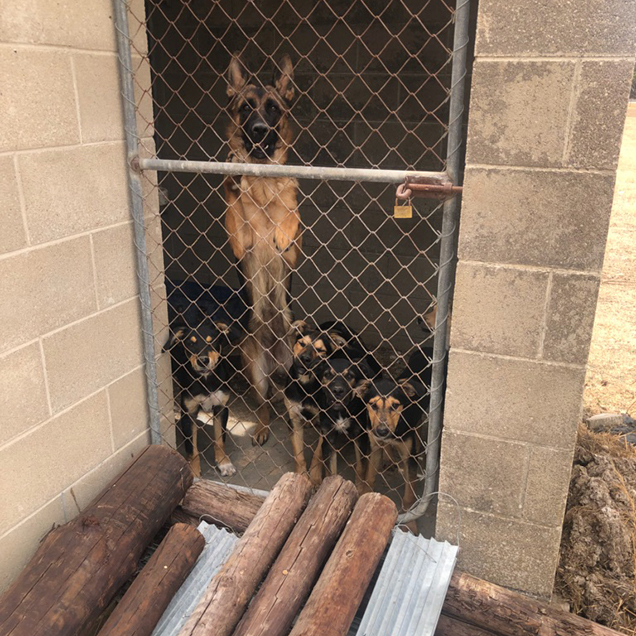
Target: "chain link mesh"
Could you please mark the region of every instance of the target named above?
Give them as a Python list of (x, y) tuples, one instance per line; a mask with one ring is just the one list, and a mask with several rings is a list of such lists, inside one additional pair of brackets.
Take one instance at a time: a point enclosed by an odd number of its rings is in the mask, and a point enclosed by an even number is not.
[[(289, 115), (295, 132), (288, 163), (300, 165), (443, 171), (448, 122), (453, 25), (453, 9), (442, 0), (419, 1), (407, 0), (258, 0), (146, 0), (145, 10), (130, 8), (129, 23), (137, 99), (138, 134), (143, 155), (171, 159), (226, 161), (229, 151), (226, 131), (230, 117), (227, 94), (228, 65), (236, 52), (250, 75), (266, 84), (285, 53), (293, 60), (295, 96)], [(303, 231), (302, 254), (293, 271), (290, 295), (293, 317), (315, 325), (337, 319), (356, 332), (388, 377), (398, 377), (415, 347), (429, 354), (433, 339), (418, 320), (435, 306), (442, 205), (434, 200), (412, 199), (413, 218), (394, 219), (395, 186), (373, 183), (300, 180), (298, 199)], [(249, 316), (242, 282), (224, 225), (227, 204), (222, 176), (176, 173), (143, 174), (148, 227), (147, 250), (155, 299), (153, 310), (157, 349), (163, 348), (171, 325), (196, 322), (194, 315), (222, 316), (249, 331)], [(252, 444), (251, 435), (256, 425), (256, 402), (237, 350), (224, 351), (231, 367), (228, 434), (224, 447), (237, 473), (223, 476), (216, 467), (213, 426), (200, 426), (197, 438), (204, 476), (267, 491), (294, 463), (286, 410), (279, 394), (270, 396), (271, 436), (263, 446)], [(182, 389), (176, 381), (176, 360), (161, 354), (159, 388), (165, 442), (184, 449), (184, 426), (174, 399)], [(401, 502), (405, 482), (388, 452), (374, 488)], [(338, 455), (338, 472), (353, 479), (356, 458), (351, 444), (343, 442)], [(317, 431), (309, 424), (303, 434), (308, 465), (317, 442)], [(419, 428), (418, 472), (422, 476), (426, 433), (425, 417)]]

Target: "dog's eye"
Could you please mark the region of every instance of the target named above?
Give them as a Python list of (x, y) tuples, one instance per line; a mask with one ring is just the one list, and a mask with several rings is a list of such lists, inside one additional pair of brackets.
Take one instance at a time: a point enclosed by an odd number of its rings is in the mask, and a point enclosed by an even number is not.
[(280, 110), (278, 106), (275, 102), (269, 101), (266, 104), (266, 108), (268, 112), (272, 114), (276, 114), (280, 113)]
[(396, 404), (392, 404), (390, 407), (392, 411), (397, 411), (399, 407), (400, 406)]
[(379, 407), (377, 403), (374, 403), (370, 405), (371, 407), (374, 411), (378, 411), (379, 409)]
[(240, 110), (242, 112), (247, 112), (252, 110), (252, 106), (249, 102), (245, 102), (241, 105)]

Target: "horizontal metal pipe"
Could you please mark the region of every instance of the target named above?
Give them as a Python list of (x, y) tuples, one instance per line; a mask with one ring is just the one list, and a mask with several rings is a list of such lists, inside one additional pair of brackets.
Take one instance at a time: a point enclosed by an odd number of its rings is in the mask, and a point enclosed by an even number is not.
[(444, 185), (448, 183), (448, 176), (443, 172), (431, 172), (396, 170), (365, 169), (267, 164), (235, 163), (227, 162), (170, 160), (143, 158), (137, 158), (136, 165), (142, 170), (153, 170), (167, 172), (177, 172), (250, 176), (265, 177), (290, 177), (304, 179), (349, 181), (374, 182), (397, 184), (403, 183), (407, 180), (433, 184)]

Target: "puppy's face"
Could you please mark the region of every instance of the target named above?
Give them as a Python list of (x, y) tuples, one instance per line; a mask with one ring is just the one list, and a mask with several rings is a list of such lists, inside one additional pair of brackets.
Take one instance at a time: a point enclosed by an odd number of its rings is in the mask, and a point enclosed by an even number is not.
[(358, 388), (358, 392), (366, 403), (371, 433), (379, 439), (387, 439), (395, 435), (400, 419), (405, 408), (410, 405), (416, 397), (416, 392), (413, 386), (406, 382), (398, 384), (391, 380), (382, 380), (375, 382), (364, 382)]
[(364, 377), (360, 363), (346, 359), (335, 358), (337, 359), (327, 360), (322, 363), (318, 369), (318, 373), (326, 403), (329, 405), (338, 403), (347, 405), (356, 394), (355, 390)]
[(230, 110), (231, 121), (228, 131), (228, 136), (230, 147), (239, 160), (254, 163), (285, 163), (288, 147), (291, 142), (291, 130), (288, 120), (288, 109), (294, 94), (292, 83), (293, 77), (293, 69), (290, 57), (285, 55), (279, 65), (279, 70), (271, 84), (263, 86), (248, 82), (244, 67), (237, 56), (233, 57), (229, 67), (227, 94), (230, 98)]
[(221, 345), (226, 339), (226, 335), (229, 329), (225, 324), (206, 321), (191, 329), (183, 328), (177, 329), (168, 344), (169, 347), (178, 343), (183, 347), (191, 369), (196, 374), (205, 376), (216, 368), (221, 356)]

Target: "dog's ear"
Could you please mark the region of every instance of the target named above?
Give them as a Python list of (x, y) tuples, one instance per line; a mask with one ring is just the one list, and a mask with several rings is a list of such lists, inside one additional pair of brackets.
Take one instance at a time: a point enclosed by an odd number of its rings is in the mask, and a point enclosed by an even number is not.
[(177, 325), (172, 328), (168, 339), (164, 345), (162, 349), (163, 353), (169, 351), (177, 342), (181, 342), (185, 334), (186, 329), (184, 325)]
[(348, 340), (340, 334), (335, 332), (329, 332), (329, 336), (332, 342), (336, 348), (345, 348), (348, 344)]
[(363, 358), (356, 361), (356, 364), (359, 372), (363, 378), (372, 378), (375, 374), (371, 368), (366, 358)]
[(365, 402), (368, 393), (371, 386), (371, 381), (368, 379), (364, 379), (358, 383), (354, 389), (354, 393), (361, 399)]
[(245, 69), (238, 55), (239, 54), (234, 54), (230, 62), (228, 72), (228, 80), (227, 93), (230, 98), (232, 98), (242, 90), (246, 84), (246, 74)]
[(435, 330), (437, 311), (437, 304), (433, 308), (421, 317), (418, 317), (418, 322), (423, 330), (431, 333), (432, 334)]
[(291, 325), (291, 332), (293, 337), (298, 338), (304, 335), (309, 331), (310, 331), (310, 327), (305, 320), (295, 320)]
[(215, 325), (219, 332), (226, 337), (230, 345), (234, 346), (241, 340), (242, 334), (240, 330), (236, 327), (234, 323), (228, 325), (227, 323), (220, 321), (216, 321)]
[(412, 400), (416, 400), (422, 397), (421, 392), (417, 389), (415, 385), (408, 381), (404, 380), (398, 383), (402, 389), (402, 390), (407, 397)]
[(295, 92), (293, 84), (293, 65), (289, 55), (285, 54), (278, 65), (279, 75), (274, 77), (274, 87), (283, 99), (289, 102), (293, 99)]

